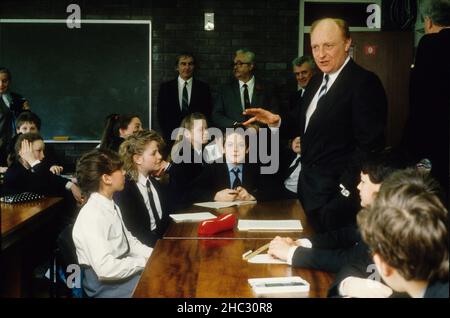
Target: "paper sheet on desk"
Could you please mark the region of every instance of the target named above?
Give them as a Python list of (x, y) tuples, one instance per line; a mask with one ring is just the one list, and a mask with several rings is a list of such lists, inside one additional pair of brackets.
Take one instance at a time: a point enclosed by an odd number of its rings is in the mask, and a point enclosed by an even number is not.
[(249, 263), (262, 264), (287, 264), (287, 262), (282, 260), (273, 258), (271, 255), (267, 254), (260, 254), (253, 257), (248, 260)]
[(216, 218), (216, 216), (209, 212), (200, 212), (196, 213), (189, 213), (175, 214), (171, 214), (169, 215), (176, 223), (181, 222), (198, 222), (210, 219)]
[(213, 201), (211, 202), (206, 202), (194, 203), (194, 205), (208, 208), (217, 209), (229, 207), (233, 206), (237, 206), (249, 204), (254, 204), (258, 202), (254, 201), (241, 201), (221, 202)]
[(243, 231), (300, 231), (303, 229), (300, 220), (239, 220), (238, 225), (238, 230)]

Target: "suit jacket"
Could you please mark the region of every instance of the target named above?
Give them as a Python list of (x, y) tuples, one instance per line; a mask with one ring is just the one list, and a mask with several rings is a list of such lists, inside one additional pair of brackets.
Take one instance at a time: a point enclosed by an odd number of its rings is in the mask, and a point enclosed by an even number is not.
[(426, 290), (424, 297), (425, 298), (449, 298), (449, 282), (448, 280), (446, 281), (437, 281), (430, 283)]
[[(164, 137), (167, 143), (171, 140), (171, 134), (174, 129), (179, 127), (183, 117), (180, 106), (178, 87), (178, 78), (164, 83), (160, 85), (157, 102), (157, 114), (160, 126)], [(209, 85), (197, 79), (193, 78), (191, 95), (188, 113), (201, 112), (209, 119), (212, 107), (212, 99)]]
[(422, 37), (417, 48), (414, 66), (411, 70), (410, 79), (410, 103), (409, 116), (405, 131), (403, 143), (412, 154), (413, 159), (418, 160), (425, 158), (430, 159), (432, 164), (431, 174), (435, 177), (448, 192), (449, 178), (449, 123), (450, 89), (450, 62), (447, 54), (450, 50), (450, 29), (442, 29), (439, 33), (427, 34)]
[(27, 110), (28, 108), (26, 105), (26, 99), (17, 93), (9, 92), (8, 94), (10, 98), (10, 103), (9, 107), (5, 104), (1, 95), (0, 96), (0, 166), (6, 165), (6, 160), (8, 153), (13, 147), (11, 143), (12, 137), (16, 133), (13, 129), (13, 124), (20, 113)]
[(158, 239), (162, 238), (169, 223), (169, 204), (167, 196), (162, 186), (156, 180), (152, 178), (151, 181), (157, 192), (161, 205), (162, 212), (161, 227), (151, 231), (151, 221), (149, 213), (150, 213), (146, 206), (143, 198), (137, 186), (136, 182), (129, 178), (127, 178), (125, 182), (125, 186), (123, 190), (114, 194), (114, 200), (121, 209), (123, 221), (127, 229), (142, 243), (153, 248)]
[(3, 190), (2, 191), (4, 195), (17, 194), (25, 192), (32, 192), (48, 196), (65, 196), (68, 192), (65, 188), (65, 186), (69, 180), (60, 176), (54, 174), (49, 171), (49, 167), (46, 163), (42, 162), (33, 167), (33, 172), (31, 169), (27, 169), (18, 161), (14, 161), (7, 170), (4, 177), (4, 183), (2, 186)]
[(348, 227), (322, 234), (317, 234), (310, 239), (312, 243), (312, 248), (298, 247), (293, 255), (292, 266), (309, 268), (332, 272), (337, 272), (345, 265), (351, 261), (357, 259), (367, 259), (369, 255), (368, 247), (362, 240), (358, 230), (354, 225)]
[[(171, 165), (169, 173), (170, 176), (169, 181), (169, 188), (173, 203), (176, 204), (177, 208), (183, 208), (195, 203), (190, 199), (189, 191), (194, 186), (194, 182), (202, 173), (207, 165), (204, 161), (202, 156), (198, 155), (189, 142), (183, 141), (184, 146), (191, 150), (189, 158), (190, 159), (189, 163), (184, 161), (177, 163), (174, 161), (178, 158), (171, 158), (174, 160)], [(183, 148), (180, 148), (179, 155), (183, 156)]]
[[(193, 186), (189, 195), (192, 202), (213, 201), (216, 193), (221, 190), (231, 188), (227, 163), (219, 163), (213, 162), (213, 163), (206, 165), (201, 175), (194, 181)], [(259, 191), (258, 186), (259, 171), (257, 166), (252, 164), (243, 164), (242, 180), (242, 186), (252, 195), (258, 200), (259, 198), (264, 199), (264, 195)]]
[[(281, 128), (281, 133), (290, 137), (301, 136), (302, 162), (302, 168), (299, 178), (299, 197), (304, 207), (307, 212), (320, 208), (333, 198), (340, 189), (339, 185), (341, 178), (356, 180), (360, 170), (360, 162), (371, 150), (383, 148), (385, 143), (384, 133), (387, 113), (387, 99), (381, 82), (375, 74), (364, 69), (356, 64), (350, 59), (326, 94), (320, 99), (316, 109), (310, 119), (308, 127), (305, 133), (306, 111), (314, 96), (320, 87), (323, 79), (322, 74), (316, 74), (310, 81), (301, 102), (301, 106), (296, 116), (290, 116), (282, 119)], [(356, 189), (356, 183), (352, 186)]]
[[(246, 118), (242, 115), (243, 109), (239, 85), (239, 81), (235, 79), (227, 84), (222, 86), (219, 90), (217, 96), (214, 101), (214, 105), (212, 115), (212, 119), (214, 126), (223, 129), (233, 127), (234, 122), (243, 122)], [(273, 112), (278, 112), (279, 108), (278, 99), (272, 87), (255, 77), (255, 83), (250, 105), (256, 107), (261, 107)]]

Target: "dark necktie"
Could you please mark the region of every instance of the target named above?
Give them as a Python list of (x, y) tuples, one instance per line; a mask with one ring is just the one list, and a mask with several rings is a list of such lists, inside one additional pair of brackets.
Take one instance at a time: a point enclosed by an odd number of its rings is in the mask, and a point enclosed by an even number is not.
[(244, 98), (244, 109), (246, 109), (250, 107), (250, 100), (249, 95), (248, 88), (247, 84), (243, 84), (244, 90), (243, 94)]
[(287, 178), (291, 175), (298, 166), (300, 162), (301, 157), (298, 157), (295, 161), (293, 165), (287, 170), (286, 177)]
[(124, 235), (127, 246), (127, 248), (126, 252), (122, 255), (118, 257), (119, 259), (124, 257), (130, 252), (130, 248), (126, 233), (124, 226), (123, 221), (115, 205), (114, 204), (114, 209), (118, 216), (120, 220), (122, 228), (123, 234)]
[(160, 219), (154, 200), (153, 194), (151, 190), (150, 181), (148, 178), (146, 184), (147, 189), (148, 197), (149, 195), (150, 204), (153, 216), (155, 220), (156, 228), (157, 230), (160, 226)]
[(182, 99), (182, 111), (183, 117), (187, 115), (188, 115), (188, 99), (187, 82), (186, 80), (183, 88)]
[(231, 172), (235, 175), (235, 179), (232, 186), (232, 189), (236, 189), (237, 187), (242, 186), (242, 185), (239, 175), (240, 169), (238, 168), (236, 169), (232, 169)]

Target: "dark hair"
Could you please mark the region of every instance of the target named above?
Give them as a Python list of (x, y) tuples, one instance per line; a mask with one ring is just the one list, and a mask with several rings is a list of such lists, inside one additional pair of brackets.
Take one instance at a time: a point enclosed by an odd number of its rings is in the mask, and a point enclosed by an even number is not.
[(132, 114), (111, 114), (106, 118), (106, 122), (102, 136), (100, 147), (102, 149), (107, 149), (112, 150), (117, 152), (117, 148), (120, 143), (119, 140), (121, 141), (120, 133), (120, 129), (127, 129), (131, 121), (135, 118), (139, 118), (139, 116)]
[(76, 167), (76, 176), (80, 189), (87, 198), (91, 193), (99, 191), (101, 177), (105, 174), (110, 175), (114, 172), (122, 168), (123, 164), (118, 154), (108, 149), (96, 149), (84, 154), (78, 161)]
[(369, 154), (368, 156), (363, 162), (361, 171), (365, 174), (367, 174), (371, 182), (377, 184), (381, 184), (388, 176), (397, 171), (406, 168), (410, 165), (407, 161), (405, 156), (401, 150), (391, 148), (387, 148), (380, 151), (376, 151)]
[(357, 218), (363, 239), (368, 245), (373, 253), (378, 254), (384, 261), (397, 270), (405, 280), (425, 280), (431, 282), (437, 280), (448, 280), (449, 271), (448, 228), (448, 212), (436, 194), (439, 192), (438, 184), (426, 173), (412, 169), (408, 169), (394, 173), (384, 181), (376, 198), (373, 205), (364, 209), (358, 214)]
[(296, 57), (292, 62), (292, 66), (300, 66), (304, 64), (305, 63), (309, 65), (312, 70), (314, 70), (316, 69), (316, 65), (314, 60), (311, 56), (307, 55), (304, 55), (300, 57)]
[(8, 157), (8, 165), (9, 165), (18, 160), (20, 156), (19, 153), (21, 149), (21, 145), (23, 141), (23, 140), (27, 140), (32, 143), (35, 141), (40, 140), (44, 141), (43, 140), (42, 136), (40, 134), (36, 133), (28, 133), (24, 134), (17, 134), (13, 139), (14, 147), (14, 151), (11, 152)]
[(195, 56), (192, 53), (188, 52), (182, 52), (178, 54), (177, 54), (175, 62), (175, 67), (177, 67), (181, 58), (184, 57), (191, 57), (193, 60), (194, 66), (196, 62)]
[(16, 125), (17, 129), (21, 127), (23, 124), (28, 122), (33, 123), (35, 124), (38, 130), (40, 130), (41, 126), (41, 119), (34, 113), (30, 111), (27, 111), (20, 113), (16, 120)]
[(433, 23), (437, 25), (447, 27), (445, 26), (450, 26), (450, 0), (423, 0), (420, 5), (420, 10), (423, 17), (427, 16), (431, 19)]
[(11, 72), (5, 67), (0, 67), (0, 73), (3, 73), (7, 74), (9, 82), (10, 80), (11, 82), (12, 77)]

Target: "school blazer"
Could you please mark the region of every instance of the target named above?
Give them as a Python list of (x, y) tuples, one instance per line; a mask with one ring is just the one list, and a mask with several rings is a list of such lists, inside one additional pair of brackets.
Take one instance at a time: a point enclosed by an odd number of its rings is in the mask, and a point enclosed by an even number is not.
[[(190, 193), (190, 198), (192, 202), (213, 201), (216, 193), (221, 190), (231, 188), (229, 176), (228, 167), (226, 163), (219, 163), (213, 162), (213, 163), (206, 165), (201, 175), (194, 181), (192, 189)], [(255, 165), (249, 164), (243, 164), (242, 180), (242, 186), (252, 195), (258, 200), (259, 198), (263, 199), (264, 197), (258, 188), (259, 170)]]
[(161, 227), (151, 231), (151, 222), (149, 212), (146, 206), (143, 198), (139, 190), (135, 181), (128, 177), (127, 177), (124, 188), (123, 190), (114, 194), (114, 201), (120, 208), (122, 215), (123, 221), (127, 229), (142, 243), (153, 248), (158, 239), (162, 238), (169, 223), (169, 217), (168, 215), (170, 207), (166, 196), (166, 192), (156, 179), (152, 178), (150, 179), (157, 192), (161, 203), (162, 212)]

